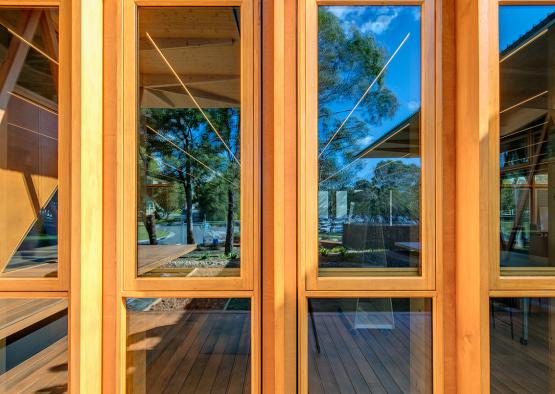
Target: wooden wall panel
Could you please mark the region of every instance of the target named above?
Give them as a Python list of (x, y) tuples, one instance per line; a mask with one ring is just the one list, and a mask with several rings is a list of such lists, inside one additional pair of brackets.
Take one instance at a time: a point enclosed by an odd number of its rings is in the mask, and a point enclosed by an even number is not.
[(0, 250), (0, 269), (5, 268), (38, 217), (40, 209), (44, 207), (57, 189), (58, 183), (58, 164), (57, 115), (29, 102), (10, 95), (5, 122), (6, 142), (7, 151), (5, 165), (0, 167), (0, 193), (1, 225), (4, 229)]
[(103, 87), (104, 104), (103, 109), (103, 144), (104, 148), (103, 175), (103, 308), (102, 380), (102, 392), (107, 394), (117, 393), (120, 386), (120, 373), (119, 368), (121, 355), (119, 351), (122, 338), (120, 316), (122, 316), (120, 296), (121, 272), (117, 257), (117, 224), (118, 220), (117, 207), (117, 195), (118, 191), (117, 176), (117, 138), (119, 127), (121, 126), (120, 117), (122, 103), (121, 96), (121, 57), (120, 52), (122, 35), (121, 30), (121, 8), (118, 1), (106, 1), (104, 5), (104, 63), (103, 70), (104, 74)]
[(103, 78), (102, 67), (103, 0), (88, 0), (72, 2), (71, 24), (72, 38), (72, 129), (76, 131), (72, 146), (72, 196), (72, 226), (72, 255), (70, 298), (70, 391), (84, 393), (101, 393), (102, 369), (102, 259), (103, 182), (102, 97)]
[(491, 7), (497, 7), (496, 2), (488, 0), (456, 0), (456, 51), (456, 167), (455, 202), (456, 238), (456, 317), (457, 391), (465, 393), (489, 392), (489, 354), (488, 315), (488, 228), (489, 200), (483, 197), (489, 195), (487, 171), (489, 142), (488, 137), (490, 114), (489, 98), (490, 66), (488, 59), (489, 31), (498, 27), (488, 25), (488, 15)]
[(262, 5), (263, 12), (262, 55), (262, 85), (263, 169), (262, 200), (263, 208), (262, 309), (262, 390), (266, 393), (287, 393), (296, 391), (297, 380), (296, 361), (297, 334), (296, 309), (297, 299), (296, 278), (297, 262), (296, 235), (296, 143), (297, 134), (296, 99), (296, 0), (277, 1), (263, 0)]
[(438, 311), (441, 322), (441, 343), (437, 342), (444, 361), (438, 367), (442, 376), (436, 380), (439, 392), (452, 393), (457, 392), (457, 382), (456, 369), (457, 365), (456, 350), (456, 285), (455, 220), (455, 171), (456, 151), (455, 146), (452, 142), (455, 138), (455, 93), (456, 89), (455, 10), (455, 0), (445, 0), (437, 2), (436, 26), (438, 39), (436, 53), (438, 74), (436, 103), (437, 109), (437, 127), (441, 132), (441, 155), (437, 157), (441, 174), (439, 194), (437, 209), (438, 221), (438, 240), (437, 271)]

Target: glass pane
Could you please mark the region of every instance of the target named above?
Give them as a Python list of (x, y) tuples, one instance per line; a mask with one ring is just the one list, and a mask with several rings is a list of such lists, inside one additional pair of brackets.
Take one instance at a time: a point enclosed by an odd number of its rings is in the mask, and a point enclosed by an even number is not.
[(551, 275), (555, 273), (555, 249), (555, 232), (549, 232), (550, 222), (554, 218), (555, 156), (555, 127), (552, 110), (555, 105), (555, 81), (553, 73), (555, 69), (555, 6), (500, 6), (499, 11), (500, 90), (500, 259), (501, 275)]
[(492, 298), (490, 302), (490, 333), (491, 393), (552, 393), (555, 389), (554, 383), (555, 379), (554, 371), (555, 349), (553, 341), (555, 333), (555, 304), (553, 298)]
[(402, 275), (420, 275), (420, 193), (421, 171), (420, 146), (421, 70), (421, 7), (414, 6), (319, 6), (318, 22), (318, 165), (319, 169), (318, 194), (319, 270), (321, 276), (377, 275), (397, 271)]
[(361, 393), (432, 393), (432, 319), (430, 299), (412, 299), (378, 298), (370, 299), (354, 298), (346, 299), (308, 299), (309, 327), (308, 387), (310, 393), (338, 393), (342, 392)]
[(127, 299), (127, 392), (188, 393), (249, 393), (251, 377), (250, 366), (250, 326), (250, 299), (241, 299), (160, 298), (156, 299)]
[(0, 393), (67, 393), (68, 347), (67, 335), (68, 331), (68, 322), (67, 299), (0, 299), (0, 306), (0, 374)]
[(0, 277), (57, 277), (58, 255), (58, 136), (57, 91), (58, 69), (57, 53), (58, 49), (58, 10), (48, 8), (19, 9), (0, 8), (0, 74), (6, 75), (5, 81), (0, 84), (0, 231)]
[(139, 55), (138, 162), (138, 210), (137, 214), (138, 276), (173, 277), (212, 276), (239, 276), (241, 235), (240, 228), (240, 142), (241, 138), (240, 97), (241, 43), (239, 7), (199, 7), (157, 8), (139, 8)]

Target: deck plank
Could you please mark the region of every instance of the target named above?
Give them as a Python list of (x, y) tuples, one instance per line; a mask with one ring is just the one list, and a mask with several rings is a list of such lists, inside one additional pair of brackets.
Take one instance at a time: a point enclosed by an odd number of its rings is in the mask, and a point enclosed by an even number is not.
[(67, 299), (4, 299), (1, 303), (4, 307), (0, 319), (0, 339), (5, 338), (22, 330), (63, 310), (67, 308)]
[(329, 332), (323, 320), (323, 314), (315, 314), (315, 320), (318, 328), (318, 332), (322, 353), (324, 353), (329, 361), (330, 365), (332, 366), (331, 370), (337, 384), (337, 391), (344, 393), (356, 393), (355, 387), (353, 385), (346, 370), (350, 366), (344, 365), (334, 344), (331, 337), (332, 334)]
[[(207, 314), (202, 314), (192, 313), (186, 323), (189, 328), (183, 328), (182, 333), (177, 337), (173, 347), (168, 347), (166, 351), (154, 362), (149, 371), (152, 377), (150, 386), (155, 390), (159, 390), (159, 392), (163, 392), (176, 370), (175, 366), (181, 363), (185, 355), (191, 348), (193, 343), (198, 337), (200, 333), (207, 321)], [(180, 329), (181, 325), (175, 328)]]
[[(67, 391), (67, 336), (61, 339), (0, 376), (0, 391), (7, 394), (39, 391), (52, 386), (64, 386)], [(33, 391), (28, 390), (33, 387)], [(64, 392), (63, 390), (57, 392)]]
[(183, 385), (194, 366), (198, 355), (205, 344), (214, 334), (214, 329), (215, 322), (210, 315), (204, 324), (199, 325), (199, 329), (198, 333), (188, 348), (189, 349), (181, 349), (184, 351), (184, 357), (177, 362), (177, 366), (174, 373), (168, 382), (163, 392), (177, 392)]
[(233, 326), (231, 335), (223, 354), (222, 354), (218, 372), (214, 378), (214, 382), (211, 388), (211, 393), (224, 393), (227, 391), (230, 381), (236, 354), (238, 350), (240, 337), (246, 320), (244, 316), (238, 315), (236, 316), (237, 321)]
[(234, 360), (229, 382), (227, 392), (233, 394), (239, 394), (244, 392), (245, 390), (250, 393), (250, 386), (251, 382), (250, 377), (250, 346), (251, 338), (250, 334), (251, 328), (251, 322), (250, 315), (245, 313), (245, 321), (242, 329), (238, 347)]
[(194, 245), (138, 245), (138, 275), (142, 275), (164, 264), (172, 261), (195, 250), (197, 247)]
[(388, 391), (383, 385), (374, 370), (375, 366), (366, 359), (355, 342), (353, 337), (358, 335), (358, 332), (354, 331), (348, 332), (344, 322), (340, 319), (330, 317), (331, 329), (336, 331), (339, 335), (334, 336), (339, 341), (338, 348), (349, 351), (354, 361), (353, 367), (355, 364), (364, 378), (366, 386), (372, 393), (388, 393)]

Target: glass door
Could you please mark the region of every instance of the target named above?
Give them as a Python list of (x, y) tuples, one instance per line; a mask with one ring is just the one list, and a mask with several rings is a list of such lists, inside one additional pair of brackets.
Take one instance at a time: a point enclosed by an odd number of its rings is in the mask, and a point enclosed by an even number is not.
[(155, 1), (125, 0), (124, 5), (124, 89), (123, 182), (125, 192), (120, 202), (123, 213), (123, 300), (125, 347), (125, 377), (122, 383), (128, 392), (259, 392), (258, 340), (259, 336), (258, 247), (259, 238), (257, 181), (259, 153), (258, 144), (259, 127), (255, 124), (253, 107), (258, 95), (254, 85), (255, 1), (179, 1), (167, 7)]
[(300, 133), (300, 229), (299, 364), (300, 391), (312, 393), (356, 392), (411, 392), (432, 393), (436, 378), (433, 328), (436, 323), (435, 228), (436, 187), (435, 81), (435, 64), (428, 55), (434, 49), (434, 2), (429, 0), (408, 5), (395, 2), (358, 2), (306, 0), (304, 4), (304, 17), (301, 41), (306, 50), (302, 56), (300, 74), (304, 118)]

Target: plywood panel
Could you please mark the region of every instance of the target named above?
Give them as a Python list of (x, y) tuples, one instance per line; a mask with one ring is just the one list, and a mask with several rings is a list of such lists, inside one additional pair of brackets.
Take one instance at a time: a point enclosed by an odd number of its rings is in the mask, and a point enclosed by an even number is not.
[(22, 241), (37, 219), (40, 209), (44, 208), (58, 187), (58, 162), (57, 115), (29, 101), (25, 101), (11, 94), (5, 121), (7, 123), (6, 132), (7, 157), (5, 165), (0, 168), (0, 208), (2, 212), (2, 219), (0, 225), (3, 235), (0, 250), (0, 267), (4, 269)]

